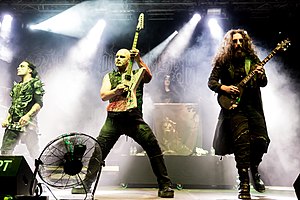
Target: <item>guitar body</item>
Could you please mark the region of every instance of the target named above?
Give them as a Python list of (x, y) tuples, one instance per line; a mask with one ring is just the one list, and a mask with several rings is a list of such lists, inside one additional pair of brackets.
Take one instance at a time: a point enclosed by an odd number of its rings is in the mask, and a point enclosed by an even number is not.
[(119, 112), (127, 111), (128, 110), (133, 108), (137, 108), (137, 104), (136, 91), (138, 87), (144, 76), (145, 70), (145, 68), (140, 68), (136, 73), (131, 75), (131, 80), (126, 82), (128, 89), (127, 95), (121, 95), (117, 96), (112, 99), (112, 102), (110, 102), (107, 108), (108, 111)]
[(218, 95), (218, 102), (220, 106), (224, 109), (228, 110), (232, 110), (236, 108), (239, 104), (241, 97), (241, 95), (242, 93), (240, 89), (240, 93), (236, 95), (231, 94), (233, 95), (228, 94), (228, 95), (223, 94)]
[(24, 132), (26, 130), (25, 127), (26, 126), (22, 126), (18, 123), (20, 122), (10, 122), (8, 126), (8, 129), (18, 131)]
[(141, 68), (133, 75), (132, 76), (129, 86), (129, 90), (127, 94), (127, 103), (126, 108), (127, 110), (138, 107), (137, 106), (137, 104), (136, 91), (141, 81), (144, 76), (145, 72), (145, 68)]

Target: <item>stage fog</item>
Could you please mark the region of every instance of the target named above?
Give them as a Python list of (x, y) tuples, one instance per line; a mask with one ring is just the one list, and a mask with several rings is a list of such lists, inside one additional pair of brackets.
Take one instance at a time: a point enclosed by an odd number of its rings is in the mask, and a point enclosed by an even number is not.
[[(0, 60), (1, 95), (1, 121), (4, 117), (10, 104), (9, 91), (14, 81), (20, 81), (16, 74), (16, 68), (21, 61), (26, 59), (37, 65), (40, 77), (45, 86), (44, 106), (38, 115), (39, 121), (40, 144), (41, 150), (49, 142), (62, 134), (73, 132), (83, 132), (96, 138), (105, 120), (107, 102), (102, 101), (99, 94), (103, 76), (108, 72), (114, 69), (114, 55), (119, 48), (131, 48), (136, 21), (127, 21), (108, 23), (98, 42), (84, 43), (85, 37), (71, 37), (44, 31), (31, 31), (24, 27), (16, 30), (14, 38), (10, 42), (9, 47), (13, 54), (12, 60), (8, 62)], [(208, 89), (207, 82), (211, 69), (212, 59), (218, 47), (218, 42), (211, 37), (208, 31), (202, 29), (193, 33), (193, 38), (185, 49), (180, 53), (171, 56), (167, 59), (162, 59), (160, 55), (151, 54), (151, 50), (168, 37), (161, 37), (153, 45), (151, 40), (144, 41), (155, 37), (146, 35), (154, 32), (141, 32), (137, 48), (141, 50), (141, 54), (153, 73), (153, 80), (145, 86), (143, 110), (145, 119), (152, 127), (155, 122), (155, 104), (160, 103), (158, 99), (166, 75), (170, 76), (171, 83), (180, 96), (178, 103), (195, 105), (199, 129), (195, 138), (193, 153), (196, 147), (210, 151), (219, 110), (216, 95)], [(290, 186), (299, 173), (299, 135), (300, 127), (299, 112), (300, 108), (298, 91), (296, 89), (300, 82), (295, 80), (284, 69), (284, 63), (280, 57), (276, 57), (265, 65), (269, 81), (268, 85), (262, 89), (263, 101), (269, 134), (271, 139), (269, 152), (265, 155), (262, 165), (262, 173), (268, 184)], [(131, 139), (121, 138), (110, 156), (117, 156), (126, 147), (132, 143)], [(273, 48), (263, 46), (262, 41), (254, 40), (262, 60)], [(174, 30), (166, 30), (170, 35)], [(159, 26), (153, 22), (152, 26)], [(250, 36), (256, 34), (249, 32)], [(3, 134), (4, 128), (1, 133), (1, 139)]]

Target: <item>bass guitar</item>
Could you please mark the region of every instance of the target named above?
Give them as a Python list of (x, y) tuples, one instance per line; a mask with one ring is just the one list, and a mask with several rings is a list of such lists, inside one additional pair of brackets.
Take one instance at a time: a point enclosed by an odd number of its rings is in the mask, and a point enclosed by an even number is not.
[[(254, 76), (256, 74), (254, 70), (253, 70), (239, 83), (236, 85), (238, 88), (240, 92), (239, 94), (219, 94), (218, 97), (218, 102), (221, 107), (228, 110), (232, 110), (236, 108), (239, 104), (241, 99), (242, 93), (243, 95), (243, 90), (245, 86)], [(283, 50), (285, 51), (290, 44), (290, 40), (289, 39), (285, 39), (280, 43), (278, 43), (275, 49), (263, 60), (259, 63), (256, 65), (259, 65), (264, 66), (279, 50)]]

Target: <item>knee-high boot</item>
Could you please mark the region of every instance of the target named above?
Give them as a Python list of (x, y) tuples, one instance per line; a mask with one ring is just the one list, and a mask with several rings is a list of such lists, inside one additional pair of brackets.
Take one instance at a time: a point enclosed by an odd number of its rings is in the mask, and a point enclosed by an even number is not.
[(249, 177), (248, 172), (248, 168), (238, 168), (239, 180), (240, 180), (239, 189), (239, 193), (238, 198), (241, 199), (251, 199), (250, 192)]
[(250, 168), (253, 186), (255, 190), (262, 193), (263, 192), (265, 192), (265, 186), (263, 181), (262, 180), (258, 171), (258, 167), (262, 160), (263, 155), (265, 151), (265, 142), (262, 140), (251, 141), (251, 161)]
[(162, 155), (158, 155), (150, 158), (150, 162), (154, 173), (157, 178), (157, 180), (159, 188), (158, 192), (158, 196), (164, 198), (173, 198), (174, 196), (174, 192), (171, 188), (171, 181), (169, 177), (168, 176), (167, 170), (165, 165), (164, 160)]

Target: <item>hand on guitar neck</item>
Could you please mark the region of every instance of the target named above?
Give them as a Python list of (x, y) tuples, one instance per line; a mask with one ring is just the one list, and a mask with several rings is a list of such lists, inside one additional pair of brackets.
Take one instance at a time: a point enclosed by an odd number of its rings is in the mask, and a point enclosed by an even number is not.
[[(221, 91), (222, 90), (231, 95), (236, 95), (240, 93), (240, 91), (238, 87), (233, 85), (228, 86), (226, 85), (222, 85), (221, 87)], [(255, 69), (254, 68), (254, 72), (260, 75), (263, 75), (265, 71), (262, 65), (257, 65)]]
[(130, 56), (132, 60), (132, 61), (136, 61), (137, 63), (137, 65), (140, 61), (140, 54), (138, 49), (134, 48), (130, 50)]
[(132, 67), (135, 60), (140, 68), (140, 66), (141, 60), (139, 52), (139, 50), (133, 47), (129, 52), (130, 54), (130, 60), (128, 62), (128, 66), (127, 64), (126, 71), (127, 71), (126, 74), (125, 73), (122, 83), (126, 86), (124, 87), (129, 87), (128, 83), (129, 84), (130, 83), (132, 74)]
[(265, 71), (262, 65), (257, 64), (255, 69), (254, 72), (260, 75), (262, 75), (266, 72)]

